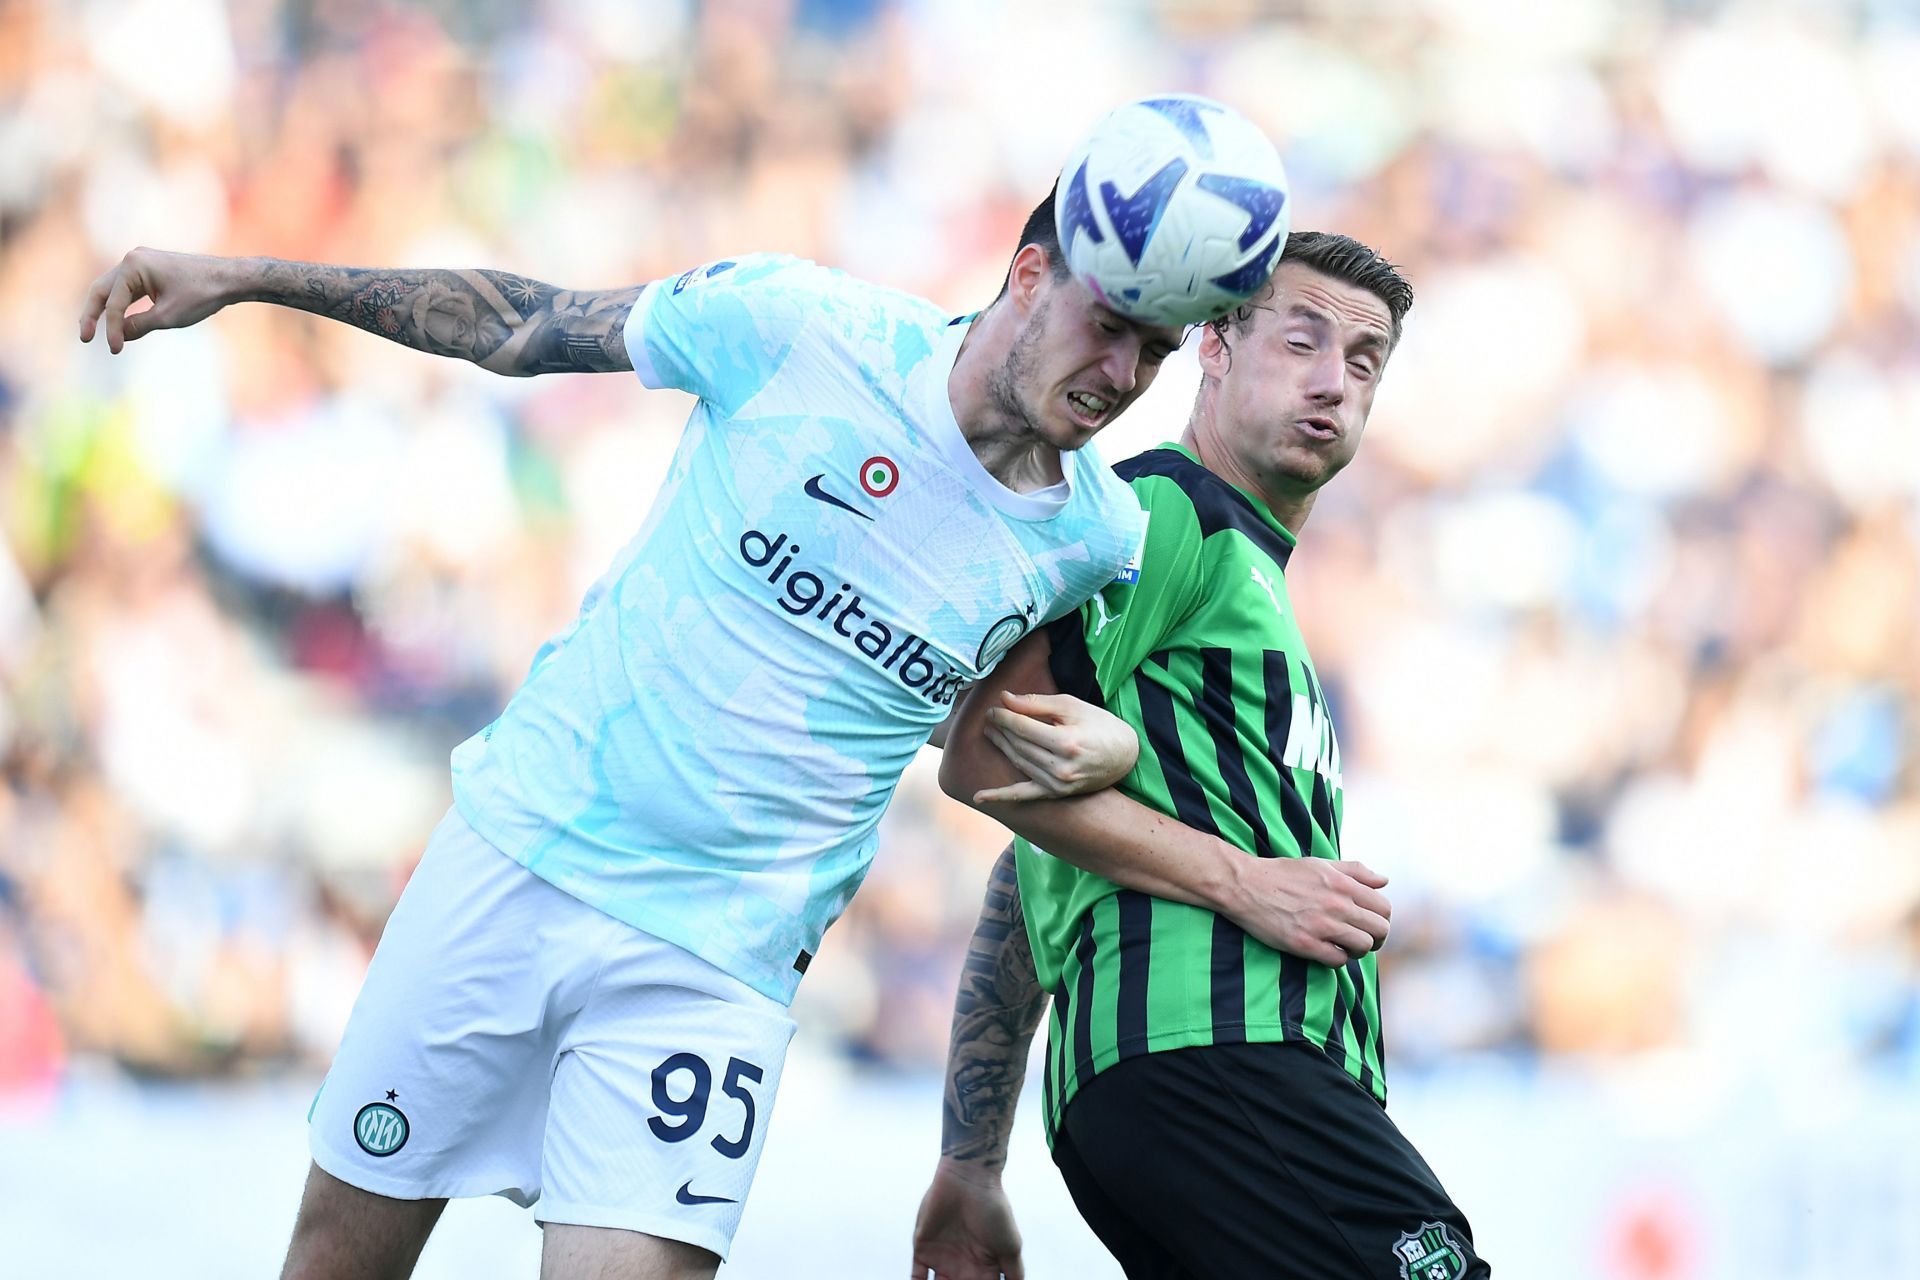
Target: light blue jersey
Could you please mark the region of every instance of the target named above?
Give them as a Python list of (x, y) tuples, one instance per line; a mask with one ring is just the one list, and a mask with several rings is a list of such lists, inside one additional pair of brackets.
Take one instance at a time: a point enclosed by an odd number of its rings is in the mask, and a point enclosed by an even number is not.
[(876, 848), (876, 827), (902, 772), (966, 683), (978, 678), (1033, 626), (1069, 612), (1118, 575), (1137, 551), (1144, 521), (1133, 495), (1088, 448), (1064, 457), (1065, 485), (1022, 496), (990, 477), (961, 435), (946, 388), (966, 327), (926, 302), (793, 258), (759, 254), (651, 284), (634, 307), (625, 338), (641, 381), (699, 396), (666, 481), (640, 531), (586, 596), (576, 621), (545, 647), (501, 717), (454, 752), (455, 802), (476, 831), (544, 879), (625, 923), (683, 946), (771, 997), (789, 1002), (807, 962), (862, 880)]

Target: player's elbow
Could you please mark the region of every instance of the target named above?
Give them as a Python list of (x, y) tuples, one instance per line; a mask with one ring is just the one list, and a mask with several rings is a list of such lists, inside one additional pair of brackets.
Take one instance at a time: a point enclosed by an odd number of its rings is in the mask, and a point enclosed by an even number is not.
[(986, 762), (984, 753), (992, 751), (991, 746), (979, 732), (977, 726), (970, 734), (955, 724), (943, 750), (938, 778), (943, 791), (951, 798), (974, 808), (974, 797), (977, 792), (994, 784), (982, 767)]

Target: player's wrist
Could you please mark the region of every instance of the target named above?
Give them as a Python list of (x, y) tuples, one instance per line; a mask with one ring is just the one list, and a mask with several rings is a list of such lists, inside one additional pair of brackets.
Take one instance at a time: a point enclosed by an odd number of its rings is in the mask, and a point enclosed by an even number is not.
[(221, 307), (241, 302), (281, 302), (271, 285), (269, 267), (278, 260), (264, 257), (209, 258), (209, 277)]
[(1005, 1160), (1005, 1152), (983, 1155), (963, 1158), (947, 1153), (942, 1154), (936, 1167), (936, 1178), (958, 1182), (975, 1189), (997, 1191), (1001, 1189)]
[(1197, 887), (1203, 905), (1217, 914), (1236, 920), (1244, 917), (1253, 903), (1255, 895), (1250, 874), (1252, 861), (1237, 849), (1223, 841), (1214, 838), (1208, 846), (1209, 854), (1203, 861), (1202, 879)]

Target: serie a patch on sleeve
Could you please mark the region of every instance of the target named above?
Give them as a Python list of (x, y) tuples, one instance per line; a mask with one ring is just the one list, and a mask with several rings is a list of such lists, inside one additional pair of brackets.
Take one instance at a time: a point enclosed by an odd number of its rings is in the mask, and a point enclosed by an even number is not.
[(1152, 514), (1148, 512), (1142, 522), (1140, 540), (1127, 562), (1118, 572), (1113, 582), (1125, 584), (1133, 584), (1139, 580), (1146, 537), (1146, 528)]

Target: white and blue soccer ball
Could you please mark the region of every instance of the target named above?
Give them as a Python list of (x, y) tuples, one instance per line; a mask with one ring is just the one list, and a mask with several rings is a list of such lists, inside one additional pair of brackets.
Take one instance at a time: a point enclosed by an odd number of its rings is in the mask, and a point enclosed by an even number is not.
[(1151, 97), (1124, 105), (1102, 118), (1071, 154), (1057, 181), (1055, 219), (1066, 261), (1074, 275), (1111, 309), (1144, 324), (1177, 326), (1201, 323), (1227, 312), (1259, 290), (1269, 280), (1291, 225), (1286, 173), (1274, 144), (1239, 112), (1204, 97), (1181, 94)]

